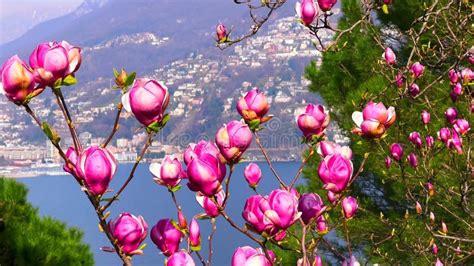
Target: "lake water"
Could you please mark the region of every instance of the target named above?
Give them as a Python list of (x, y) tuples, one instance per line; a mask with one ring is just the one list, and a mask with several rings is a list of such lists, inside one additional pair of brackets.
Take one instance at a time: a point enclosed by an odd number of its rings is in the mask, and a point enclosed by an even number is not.
[[(28, 186), (29, 190), (28, 200), (35, 206), (39, 208), (41, 215), (54, 217), (65, 222), (70, 226), (78, 227), (84, 231), (84, 241), (89, 244), (95, 257), (96, 265), (120, 265), (120, 261), (115, 253), (108, 253), (100, 251), (100, 247), (110, 245), (105, 235), (98, 231), (98, 221), (94, 211), (74, 180), (71, 176), (42, 176), (40, 177), (17, 179)], [(150, 229), (159, 219), (170, 218), (176, 219), (176, 210), (166, 188), (155, 184), (148, 170), (148, 164), (141, 164), (138, 168), (134, 179), (121, 196), (121, 200), (115, 203), (110, 209), (114, 218), (121, 212), (126, 211), (136, 215), (142, 215), (147, 222)], [(229, 265), (234, 249), (239, 246), (247, 245), (256, 246), (248, 238), (229, 226), (225, 220), (219, 217), (217, 221), (217, 230), (213, 242), (214, 249), (213, 260), (213, 265)], [(243, 163), (236, 166), (230, 188), (231, 197), (227, 207), (227, 212), (238, 224), (243, 225), (241, 214), (246, 198), (254, 193), (248, 186), (243, 176), (243, 170), (247, 163)], [(163, 265), (164, 258), (149, 237), (143, 242), (147, 243), (144, 256), (134, 256), (133, 265)], [(179, 202), (182, 206), (188, 220), (194, 215), (203, 211), (200, 205), (196, 202), (194, 194), (184, 185), (181, 190), (176, 193)], [(263, 177), (258, 189), (261, 194), (267, 194), (279, 185), (265, 162), (258, 163), (262, 170)], [(279, 162), (274, 164), (279, 174), (286, 183), (290, 182), (300, 166), (300, 162)], [(126, 164), (120, 166), (111, 185), (111, 189), (117, 189), (127, 177), (132, 165)], [(202, 255), (207, 259), (207, 237), (210, 231), (210, 220), (199, 221), (203, 243)], [(181, 247), (185, 247), (185, 240)], [(197, 266), (199, 261), (195, 259)]]

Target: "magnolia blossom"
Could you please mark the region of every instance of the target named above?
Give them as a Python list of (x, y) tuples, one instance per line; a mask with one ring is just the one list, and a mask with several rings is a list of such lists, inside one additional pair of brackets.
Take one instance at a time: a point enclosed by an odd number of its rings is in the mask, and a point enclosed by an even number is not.
[(413, 83), (409, 85), (408, 90), (408, 91), (412, 97), (416, 97), (420, 92), (420, 88), (419, 87), (416, 83)]
[(321, 10), (325, 12), (330, 11), (335, 4), (336, 4), (337, 0), (318, 0), (318, 5)]
[(187, 162), (188, 187), (193, 191), (198, 191), (207, 196), (213, 196), (222, 189), (221, 183), (225, 176), (226, 172), (225, 164), (221, 161), (219, 152), (214, 144), (210, 142), (202, 141), (197, 144), (191, 144), (187, 151), (185, 153), (185, 162)]
[(217, 132), (215, 136), (215, 140), (218, 147), (223, 157), (230, 163), (237, 163), (240, 159), (243, 154), (247, 149), (250, 145), (252, 141), (252, 133), (247, 124), (241, 122), (236, 120), (234, 120), (229, 123), (222, 126)]
[(175, 155), (165, 156), (161, 163), (151, 163), (149, 167), (150, 171), (154, 177), (155, 182), (161, 185), (171, 188), (176, 186), (180, 183), (181, 179), (186, 177), (186, 174), (182, 168), (181, 164)]
[(264, 252), (259, 248), (253, 248), (249, 246), (245, 246), (241, 247), (238, 247), (234, 252), (231, 265), (234, 266), (271, 266), (275, 259), (274, 253), (270, 250), (267, 251), (270, 258), (272, 262), (268, 261), (268, 260)]
[(126, 111), (133, 113), (137, 120), (145, 126), (149, 126), (155, 122), (160, 123), (164, 117), (164, 113), (169, 103), (170, 97), (168, 89), (164, 84), (152, 79), (143, 78), (135, 79), (135, 82), (131, 90), (126, 93), (122, 96), (122, 103)]
[(74, 147), (69, 147), (66, 152), (65, 154), (68, 159), (70, 163), (65, 163), (63, 167), (63, 169), (64, 171), (77, 176), (76, 170), (75, 170), (78, 156), (76, 152)]
[(86, 149), (80, 154), (79, 154), (77, 159), (76, 170), (78, 177), (84, 180), (89, 191), (95, 195), (101, 195), (105, 192), (117, 169), (117, 161), (113, 155), (108, 149), (95, 146)]
[(138, 250), (141, 244), (145, 239), (147, 235), (148, 226), (142, 216), (135, 216), (129, 213), (125, 212), (120, 214), (115, 220), (111, 220), (108, 224), (111, 233), (117, 243), (121, 248), (125, 254), (141, 254), (142, 250)]
[(398, 72), (396, 76), (395, 77), (395, 84), (400, 88), (404, 86), (406, 78), (405, 80), (405, 78), (401, 72)]
[(318, 194), (312, 193), (306, 193), (301, 196), (299, 200), (298, 209), (301, 213), (301, 217), (304, 223), (307, 224), (313, 219), (318, 217), (325, 209), (324, 204), (321, 198)]
[[(197, 194), (196, 192), (196, 200), (204, 210), (207, 216), (212, 217), (217, 217), (219, 214), (218, 205), (217, 207), (213, 200), (208, 197), (203, 195), (203, 194), (198, 192)], [(220, 206), (222, 205), (225, 198), (225, 194), (223, 190), (222, 190), (215, 195), (216, 199), (217, 197), (217, 202)]]
[(306, 107), (305, 112), (299, 115), (297, 121), (298, 126), (303, 133), (306, 139), (310, 139), (314, 137), (314, 136), (319, 137), (323, 136), (327, 127), (329, 124), (330, 118), (329, 113), (324, 106), (318, 105), (308, 104)]
[(219, 23), (216, 27), (216, 36), (218, 41), (221, 42), (225, 42), (228, 36), (226, 29), (226, 27), (221, 23)]
[(66, 40), (61, 42), (56, 42), (42, 43), (37, 46), (31, 54), (29, 60), (30, 65), (34, 70), (36, 81), (44, 86), (53, 86), (56, 81), (76, 72), (79, 68), (81, 61), (81, 48), (70, 45)]
[(470, 126), (468, 121), (464, 119), (456, 119), (456, 120), (453, 126), (454, 130), (458, 133), (462, 135), (466, 134), (470, 129)]
[(344, 198), (341, 203), (344, 215), (346, 219), (350, 219), (354, 216), (358, 209), (358, 204), (356, 199), (350, 196), (345, 198)]
[(20, 59), (17, 55), (15, 55), (5, 62), (1, 69), (0, 77), (5, 95), (9, 100), (15, 103), (20, 104), (28, 100), (28, 98), (32, 97), (37, 95), (43, 91), (44, 87), (35, 88), (35, 78), (33, 73), (31, 69), (26, 65), (24, 61)]
[(317, 147), (317, 152), (324, 158), (327, 156), (334, 154), (340, 154), (344, 157), (351, 161), (352, 157), (352, 151), (349, 146), (341, 146), (333, 142), (329, 141), (320, 141)]
[(152, 240), (163, 253), (164, 255), (169, 256), (173, 254), (179, 249), (179, 245), (182, 239), (183, 235), (180, 230), (175, 227), (170, 219), (163, 219), (158, 221), (156, 225), (151, 229), (151, 236), (150, 234)]
[(448, 73), (449, 78), (451, 83), (454, 84), (458, 83), (459, 77), (459, 73), (454, 70), (455, 69), (450, 69)]
[(336, 193), (343, 191), (347, 186), (352, 176), (353, 170), (353, 165), (351, 161), (344, 156), (340, 154), (334, 154), (324, 158), (320, 163), (318, 169), (318, 173), (319, 177), (324, 184), (323, 188), (332, 191)]
[(455, 107), (449, 107), (444, 114), (445, 114), (445, 117), (448, 122), (448, 123), (453, 124), (457, 121), (456, 120), (458, 113)]
[(424, 72), (424, 66), (419, 62), (415, 62), (417, 63), (412, 64), (410, 68), (410, 71), (415, 78), (418, 78), (422, 76)]
[(422, 146), (422, 141), (421, 136), (419, 132), (413, 131), (415, 132), (411, 132), (408, 138), (409, 141), (412, 142), (419, 150)]
[(323, 235), (327, 233), (328, 233), (329, 229), (325, 219), (323, 215), (322, 215), (317, 218), (317, 226), (316, 228), (318, 232), (318, 234)]
[(392, 49), (389, 47), (387, 47), (382, 55), (382, 56), (385, 60), (387, 63), (387, 64), (391, 65), (396, 63), (396, 56)]
[(258, 165), (254, 163), (251, 163), (247, 165), (244, 170), (244, 176), (246, 180), (250, 187), (255, 188), (261, 180), (262, 174), (261, 170)]
[(252, 122), (253, 123), (257, 123), (257, 125), (265, 122), (269, 120), (272, 116), (265, 116), (268, 112), (270, 107), (268, 103), (267, 99), (263, 92), (259, 91), (256, 87), (246, 93), (244, 97), (240, 98), (237, 104), (237, 110), (244, 120), (248, 123)]
[(303, 24), (307, 26), (313, 23), (313, 22), (316, 18), (318, 16), (319, 10), (319, 9), (314, 0), (302, 0), (301, 3), (297, 2), (295, 6), (295, 10), (299, 19), (300, 19)]
[(400, 161), (403, 155), (404, 150), (402, 145), (398, 143), (393, 143), (390, 147), (390, 152), (392, 156), (395, 160)]
[(192, 248), (196, 249), (200, 249), (201, 243), (201, 237), (199, 224), (197, 223), (196, 219), (193, 218), (189, 226), (189, 243)]
[(414, 168), (416, 168), (418, 165), (418, 161), (417, 157), (414, 153), (410, 153), (407, 158), (407, 161), (408, 159), (410, 165)]
[(431, 117), (429, 112), (425, 110), (423, 110), (421, 116), (423, 124), (427, 125), (427, 123), (428, 125), (430, 121), (430, 117)]
[(195, 263), (193, 259), (186, 251), (183, 250), (181, 251), (176, 252), (169, 257), (166, 262), (166, 266), (195, 266)]
[(389, 169), (391, 167), (392, 161), (390, 157), (391, 156), (387, 156), (384, 161), (386, 168)]
[(372, 138), (380, 138), (393, 123), (395, 122), (396, 116), (395, 108), (393, 107), (386, 108), (383, 103), (373, 103), (371, 100), (365, 107), (361, 113), (357, 111), (352, 113), (352, 118), (355, 123), (357, 127), (353, 128), (352, 132), (365, 137)]

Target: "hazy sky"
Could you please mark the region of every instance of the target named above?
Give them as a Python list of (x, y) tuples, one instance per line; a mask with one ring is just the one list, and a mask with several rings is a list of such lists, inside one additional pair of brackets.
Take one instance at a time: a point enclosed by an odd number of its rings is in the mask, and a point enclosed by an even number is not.
[(0, 0), (0, 43), (8, 42), (15, 39), (40, 22), (60, 16), (70, 12), (73, 10), (83, 2), (83, 0)]

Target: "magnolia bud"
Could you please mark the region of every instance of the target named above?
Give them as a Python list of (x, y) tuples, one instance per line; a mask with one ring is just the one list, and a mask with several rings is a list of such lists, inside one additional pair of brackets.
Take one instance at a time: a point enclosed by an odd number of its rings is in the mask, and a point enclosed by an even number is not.
[(384, 56), (383, 57), (387, 63), (387, 64), (391, 65), (395, 63), (396, 63), (396, 56), (392, 49), (389, 47), (387, 47), (384, 52), (382, 56)]
[(422, 214), (422, 209), (421, 205), (417, 200), (416, 205), (416, 210), (417, 214)]
[(430, 121), (430, 113), (425, 110), (424, 110), (421, 115), (422, 121), (426, 126)]

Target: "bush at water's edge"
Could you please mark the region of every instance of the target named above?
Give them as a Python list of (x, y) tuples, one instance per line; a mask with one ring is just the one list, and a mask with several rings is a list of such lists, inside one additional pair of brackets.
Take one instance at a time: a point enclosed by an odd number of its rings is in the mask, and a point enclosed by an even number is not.
[(82, 242), (83, 232), (76, 228), (69, 228), (62, 222), (49, 217), (41, 218), (38, 213), (38, 209), (33, 207), (27, 200), (27, 195), (28, 191), (25, 185), (11, 179), (0, 178), (0, 265), (94, 265), (93, 256), (88, 245)]

